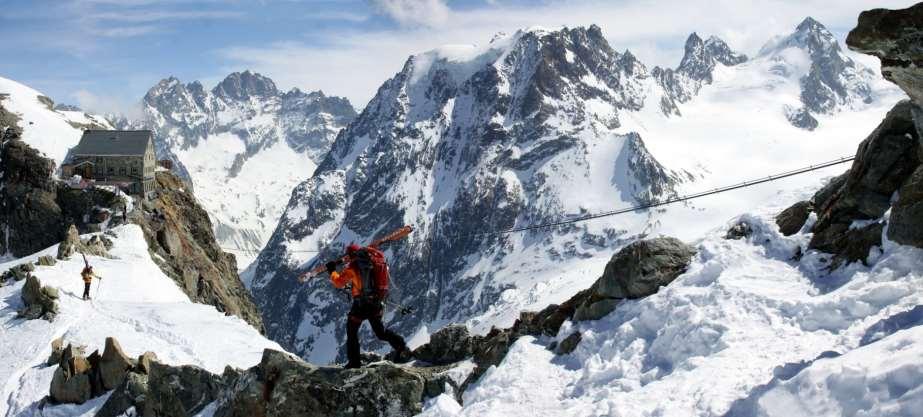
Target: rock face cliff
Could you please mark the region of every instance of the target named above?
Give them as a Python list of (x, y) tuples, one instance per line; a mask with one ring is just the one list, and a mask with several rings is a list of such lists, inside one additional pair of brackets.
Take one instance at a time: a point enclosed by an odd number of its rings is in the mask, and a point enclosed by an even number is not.
[(156, 198), (142, 205), (142, 209), (131, 213), (130, 220), (142, 226), (152, 257), (161, 269), (195, 302), (213, 305), (220, 311), (242, 318), (259, 330), (264, 331), (262, 319), (247, 290), (239, 279), (235, 257), (221, 250), (214, 236), (208, 214), (197, 202), (193, 194), (176, 175), (166, 172), (157, 172), (156, 177)]

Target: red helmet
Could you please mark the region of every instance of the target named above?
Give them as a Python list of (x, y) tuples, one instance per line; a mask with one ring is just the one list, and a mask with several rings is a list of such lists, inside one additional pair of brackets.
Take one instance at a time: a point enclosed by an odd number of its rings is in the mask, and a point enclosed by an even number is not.
[(353, 255), (353, 254), (361, 249), (361, 246), (355, 243), (351, 243), (346, 247), (346, 251), (347, 255)]

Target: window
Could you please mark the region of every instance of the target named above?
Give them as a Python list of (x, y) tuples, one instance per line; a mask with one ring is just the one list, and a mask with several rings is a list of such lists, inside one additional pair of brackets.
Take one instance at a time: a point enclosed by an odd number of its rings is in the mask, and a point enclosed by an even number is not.
[(114, 167), (109, 166), (107, 172), (108, 174), (112, 175), (116, 172), (115, 171)]
[(123, 166), (119, 168), (119, 175), (123, 175), (122, 176), (126, 175), (126, 168)]
[(131, 173), (132, 175), (136, 175), (138, 174), (138, 170), (137, 166), (132, 166), (131, 169)]

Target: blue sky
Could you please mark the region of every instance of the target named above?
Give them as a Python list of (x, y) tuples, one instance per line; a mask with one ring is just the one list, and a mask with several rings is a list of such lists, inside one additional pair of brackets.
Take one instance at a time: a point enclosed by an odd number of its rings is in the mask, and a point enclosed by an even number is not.
[(684, 39), (691, 31), (723, 37), (734, 49), (753, 54), (771, 35), (790, 31), (804, 16), (812, 15), (841, 36), (853, 26), (859, 11), (873, 7), (907, 7), (912, 1), (837, 0), (692, 1), (670, 0), (576, 0), (552, 1), (490, 0), (200, 0), (0, 0), (0, 76), (16, 80), (46, 93), (60, 103), (78, 104), (90, 110), (132, 112), (131, 108), (157, 80), (173, 75), (184, 81), (200, 80), (209, 87), (234, 70), (253, 69), (273, 78), (281, 88), (322, 89), (329, 94), (346, 96), (358, 107), (365, 105), (380, 83), (398, 71), (408, 55), (449, 43), (486, 43), (494, 33), (536, 25), (552, 27), (599, 24), (616, 50), (630, 49), (649, 65), (677, 65)]

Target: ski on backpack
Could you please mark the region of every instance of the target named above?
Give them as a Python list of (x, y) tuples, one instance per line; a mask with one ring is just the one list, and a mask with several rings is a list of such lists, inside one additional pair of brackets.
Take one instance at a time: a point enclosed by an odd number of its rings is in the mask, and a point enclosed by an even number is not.
[[(409, 235), (413, 230), (412, 226), (407, 225), (399, 228), (385, 236), (374, 241), (365, 247), (370, 248), (377, 250), (377, 248), (384, 244), (402, 239)], [(326, 263), (322, 263), (308, 272), (299, 276), (299, 281), (304, 282), (326, 271)], [(348, 260), (348, 255), (344, 253), (333, 262), (344, 263)]]

